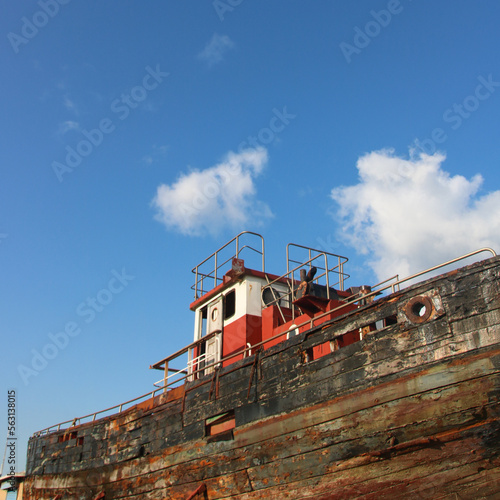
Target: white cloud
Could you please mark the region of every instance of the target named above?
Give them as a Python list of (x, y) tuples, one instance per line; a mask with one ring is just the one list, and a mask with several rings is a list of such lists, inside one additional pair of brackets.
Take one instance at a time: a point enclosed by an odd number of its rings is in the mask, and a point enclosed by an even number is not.
[(206, 62), (208, 65), (210, 67), (221, 62), (228, 51), (234, 48), (234, 44), (230, 38), (226, 35), (222, 35), (214, 34), (210, 41), (207, 44), (202, 51), (198, 54), (198, 58)]
[(357, 185), (332, 189), (331, 197), (341, 206), (338, 215), (342, 224), (341, 238), (359, 252), (368, 256), (368, 263), (380, 280), (397, 273), (402, 277), (428, 268), (482, 247), (491, 247), (495, 250), (500, 250), (500, 190), (477, 196), (484, 179), (478, 174), (469, 180), (459, 175), (453, 176), (441, 168), (445, 158), (441, 154), (413, 156), (408, 160), (394, 156), (393, 150), (383, 150), (367, 154), (359, 159), (357, 165), (360, 181)]
[(66, 109), (78, 115), (78, 110), (76, 105), (72, 99), (70, 99), (68, 95), (64, 95), (63, 98), (63, 104)]
[(267, 161), (267, 150), (261, 147), (253, 149), (247, 149), (237, 153), (229, 152), (221, 163), (204, 170), (194, 170), (187, 174), (183, 174), (171, 185), (160, 185), (152, 204), (157, 210), (156, 219), (163, 223), (169, 229), (173, 229), (187, 235), (217, 234), (223, 227), (241, 228), (251, 219), (253, 224), (262, 222), (273, 215), (268, 206), (256, 198), (256, 190), (254, 180), (262, 171)]
[(70, 131), (75, 130), (77, 131), (80, 130), (80, 125), (78, 122), (70, 120), (66, 120), (68, 121), (61, 122), (58, 127), (57, 134), (59, 135), (63, 135)]

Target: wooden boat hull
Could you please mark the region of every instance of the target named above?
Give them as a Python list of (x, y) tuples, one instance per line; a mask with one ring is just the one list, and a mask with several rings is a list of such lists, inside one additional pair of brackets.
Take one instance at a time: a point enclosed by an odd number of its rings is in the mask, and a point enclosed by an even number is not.
[[(461, 498), (498, 498), (500, 490), (500, 259), (495, 258), (437, 277), (395, 293), (208, 375), (144, 402), (120, 414), (30, 439), (24, 497), (35, 500), (60, 498), (153, 499), (298, 499)], [(319, 346), (333, 346), (343, 334), (363, 330), (363, 339), (313, 360)], [(421, 317), (412, 308), (415, 301), (428, 306)]]

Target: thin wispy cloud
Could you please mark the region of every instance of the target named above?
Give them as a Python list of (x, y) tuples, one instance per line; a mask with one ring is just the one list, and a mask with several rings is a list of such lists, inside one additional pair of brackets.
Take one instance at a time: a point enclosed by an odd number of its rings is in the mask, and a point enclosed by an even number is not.
[(68, 95), (64, 95), (63, 98), (63, 104), (65, 108), (69, 111), (73, 112), (76, 115), (78, 115), (78, 111), (77, 107), (75, 103)]
[(257, 198), (255, 180), (263, 170), (267, 162), (267, 150), (261, 147), (244, 150), (238, 153), (229, 152), (221, 163), (204, 170), (194, 170), (181, 176), (171, 185), (162, 184), (158, 187), (156, 195), (151, 204), (157, 210), (156, 219), (164, 224), (168, 229), (192, 236), (208, 234), (216, 235), (224, 228), (229, 227), (233, 229), (240, 228), (251, 220), (253, 224), (260, 224), (273, 215), (270, 208)]
[(164, 158), (168, 152), (169, 146), (165, 145), (159, 145), (154, 144), (151, 149), (149, 153), (142, 157), (141, 162), (146, 165), (150, 165), (156, 163)]
[(483, 247), (490, 247), (500, 251), (500, 191), (479, 194), (484, 180), (480, 174), (468, 179), (460, 175), (452, 175), (443, 169), (444, 155), (436, 154), (432, 156), (411, 154), (410, 159), (398, 158), (391, 149), (368, 153), (358, 160), (359, 184), (332, 189), (331, 196), (338, 204), (339, 208), (335, 215), (340, 218), (343, 227), (338, 237), (361, 253), (368, 256), (367, 261), (379, 279), (384, 279), (393, 274), (408, 275)]
[(210, 67), (211, 67), (223, 61), (226, 53), (234, 48), (234, 42), (226, 35), (214, 34), (211, 39), (204, 48), (198, 55), (198, 59), (202, 60)]
[(57, 135), (61, 136), (71, 131), (79, 131), (80, 129), (80, 125), (77, 121), (68, 120), (59, 124), (57, 131)]

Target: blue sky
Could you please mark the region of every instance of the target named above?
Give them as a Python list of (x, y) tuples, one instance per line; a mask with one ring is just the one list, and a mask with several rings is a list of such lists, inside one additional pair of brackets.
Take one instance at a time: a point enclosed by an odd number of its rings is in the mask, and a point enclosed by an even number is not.
[[(498, 120), (500, 114), (499, 5), (494, 2), (407, 0), (340, 2), (237, 0), (174, 2), (28, 0), (5, 4), (1, 19), (0, 220), (1, 303), (0, 443), (5, 442), (7, 390), (17, 389), (19, 452), (19, 468), (23, 468), (26, 439), (36, 430), (119, 403), (149, 391), (158, 376), (148, 366), (192, 341), (192, 267), (243, 229), (261, 232), (266, 241), (268, 271), (285, 273), (285, 243), (294, 242), (348, 256), (351, 285), (372, 283), (396, 273), (408, 274), (487, 245), (500, 251), (500, 148)], [(65, 329), (68, 343), (56, 351), (45, 349)], [(32, 361), (43, 349), (50, 357), (43, 368)]]

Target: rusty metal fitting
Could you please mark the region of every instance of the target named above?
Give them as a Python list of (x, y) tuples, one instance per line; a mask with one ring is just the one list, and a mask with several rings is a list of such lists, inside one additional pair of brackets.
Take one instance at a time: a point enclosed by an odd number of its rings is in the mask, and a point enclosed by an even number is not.
[(405, 306), (403, 310), (406, 316), (410, 322), (419, 324), (424, 322), (428, 320), (431, 316), (433, 312), (434, 308), (432, 301), (429, 297), (420, 295), (412, 298)]

